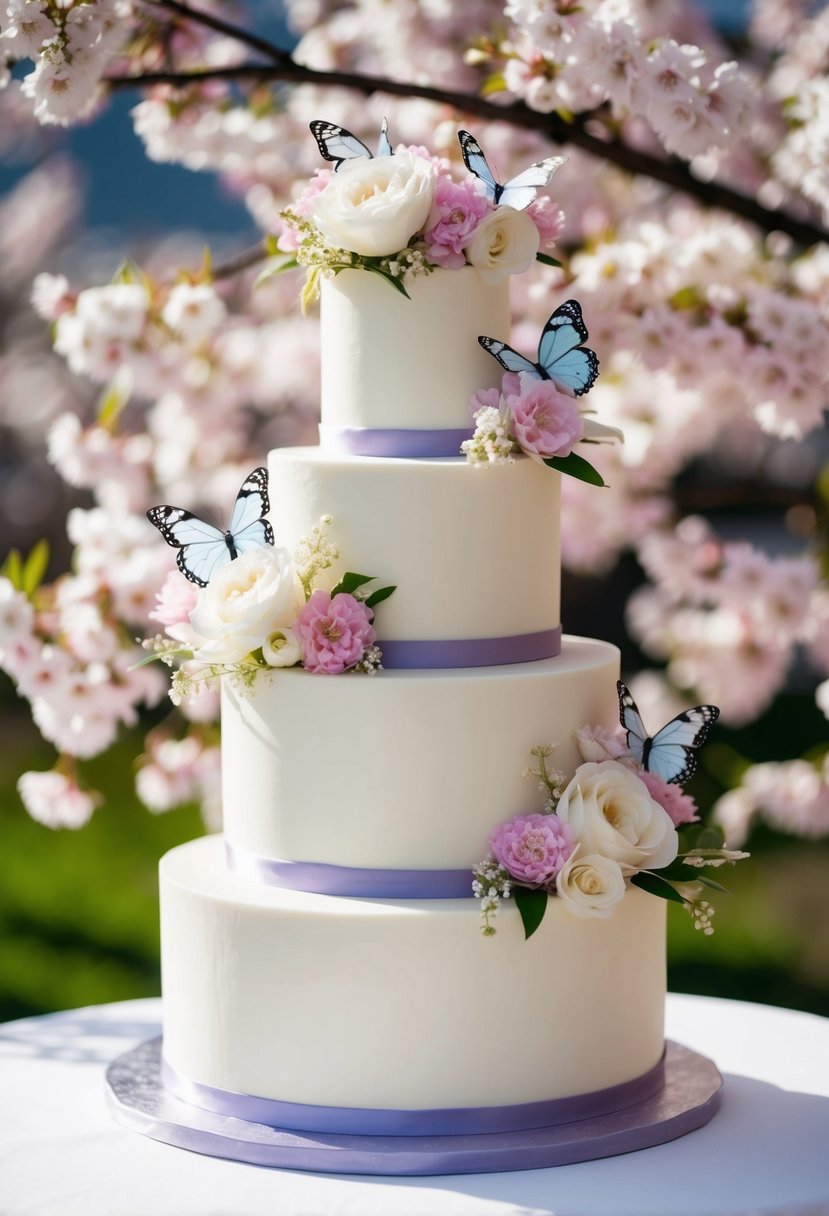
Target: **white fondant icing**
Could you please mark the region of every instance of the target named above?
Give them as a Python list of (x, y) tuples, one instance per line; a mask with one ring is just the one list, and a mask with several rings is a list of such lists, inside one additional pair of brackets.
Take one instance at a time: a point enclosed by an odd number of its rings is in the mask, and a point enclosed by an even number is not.
[(237, 848), (265, 857), (359, 867), (447, 869), (471, 866), (485, 857), (489, 829), (514, 815), (539, 809), (541, 797), (535, 782), (521, 779), (533, 746), (558, 743), (552, 763), (572, 774), (580, 761), (572, 733), (587, 722), (610, 728), (619, 720), (615, 684), (620, 669), (617, 648), (598, 641), (565, 637), (560, 657), (542, 662), (458, 671), (382, 671), (371, 677), (315, 675), (293, 668), (259, 680), (249, 696), (225, 687), (222, 707), (224, 831)]
[(508, 339), (510, 326), (508, 283), (486, 284), (471, 266), (457, 271), (439, 270), (411, 281), (408, 300), (378, 276), (364, 271), (345, 271), (321, 283), (321, 422), (325, 428), (472, 428), (469, 399), (476, 390), (500, 384), (501, 370), (496, 361), (482, 350), (477, 341), (479, 335)]
[(404, 459), (330, 456), (315, 448), (273, 450), (269, 455), (271, 515), (278, 544), (291, 550), (326, 513), (334, 518), (329, 534), (341, 551), (340, 574), (346, 569), (380, 577), (384, 584), (396, 584), (399, 590), (378, 608), (377, 632), (387, 640), (467, 639), (523, 635), (559, 626), (560, 568), (559, 525), (560, 475), (526, 458), (492, 468), (477, 468), (460, 459), (408, 461)]
[(335, 898), (276, 890), (240, 879), (225, 868), (220, 837), (192, 841), (165, 855), (161, 867), (165, 1058), (189, 1079), (241, 1093), (308, 1104), (404, 1109), (511, 1104), (571, 1096), (629, 1081), (656, 1065), (662, 1051), (665, 984), (664, 901), (631, 888), (608, 920), (574, 918), (554, 900), (537, 934), (525, 942), (516, 908), (507, 902), (498, 914), (495, 938), (478, 933), (476, 900), (380, 901)]

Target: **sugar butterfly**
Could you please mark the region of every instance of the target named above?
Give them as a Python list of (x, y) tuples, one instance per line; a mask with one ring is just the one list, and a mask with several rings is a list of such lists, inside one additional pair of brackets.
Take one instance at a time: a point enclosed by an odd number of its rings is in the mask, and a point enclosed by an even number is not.
[(325, 160), (334, 162), (334, 172), (338, 171), (345, 161), (361, 158), (385, 157), (393, 155), (391, 144), (388, 135), (388, 123), (384, 118), (375, 155), (366, 145), (349, 131), (335, 124), (320, 120), (316, 120), (310, 123), (310, 128), (315, 138), (321, 154)]
[(555, 171), (566, 161), (566, 157), (556, 156), (537, 162), (503, 185), (495, 179), (484, 154), (476, 139), (468, 131), (460, 130), (458, 134), (463, 160), (468, 170), (483, 183), (487, 196), (497, 205), (509, 206), (517, 210), (524, 210), (535, 199), (538, 188), (546, 185)]
[(579, 397), (590, 389), (598, 375), (599, 361), (594, 351), (581, 345), (589, 336), (583, 321), (581, 308), (577, 301), (571, 299), (565, 302), (554, 311), (543, 328), (538, 347), (538, 361), (534, 362), (521, 355), (505, 342), (479, 335), (478, 342), (508, 371), (522, 373), (538, 379), (548, 379), (568, 387)]
[(697, 766), (696, 750), (705, 742), (711, 725), (719, 716), (720, 711), (716, 706), (702, 705), (685, 711), (675, 717), (653, 736), (649, 736), (632, 696), (623, 682), (617, 681), (621, 724), (627, 733), (628, 746), (634, 759), (647, 771), (655, 773), (667, 782), (682, 784), (692, 776)]
[(264, 518), (270, 507), (267, 490), (268, 474), (264, 467), (258, 467), (245, 479), (236, 498), (229, 528), (223, 531), (186, 510), (166, 505), (155, 506), (146, 512), (149, 520), (161, 533), (167, 543), (178, 550), (176, 560), (178, 567), (188, 580), (203, 587), (226, 565), (248, 550), (267, 544), (274, 545), (274, 535), (270, 523)]

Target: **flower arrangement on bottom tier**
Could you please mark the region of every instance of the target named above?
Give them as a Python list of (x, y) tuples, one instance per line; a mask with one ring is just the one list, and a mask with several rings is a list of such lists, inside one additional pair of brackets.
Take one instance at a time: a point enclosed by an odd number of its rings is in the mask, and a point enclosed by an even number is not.
[(575, 733), (583, 761), (571, 779), (548, 765), (554, 746), (538, 746), (531, 751), (535, 762), (523, 775), (537, 779), (546, 799), (540, 811), (515, 817), (495, 827), (489, 835), (490, 854), (473, 870), (472, 890), (481, 903), (481, 932), (490, 937), (496, 932), (493, 922), (502, 899), (514, 898), (528, 939), (539, 928), (551, 897), (558, 898), (572, 915), (580, 917), (609, 917), (630, 884), (683, 906), (691, 913), (695, 927), (710, 936), (714, 909), (702, 896), (707, 889), (727, 890), (701, 870), (734, 863), (749, 854), (725, 849), (721, 829), (701, 824), (694, 799), (680, 788), (696, 769), (696, 752), (719, 713), (715, 706), (699, 706), (680, 714), (652, 737), (648, 736), (629, 690), (619, 681), (621, 727), (615, 731), (586, 726)]

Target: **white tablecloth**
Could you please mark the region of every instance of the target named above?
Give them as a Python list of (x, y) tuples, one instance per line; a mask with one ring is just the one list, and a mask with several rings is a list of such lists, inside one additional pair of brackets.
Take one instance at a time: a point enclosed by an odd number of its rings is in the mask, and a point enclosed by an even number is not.
[(160, 1001), (146, 1000), (78, 1010), (0, 1025), (0, 1215), (5, 1216), (754, 1216), (829, 1216), (829, 1019), (755, 1005), (687, 996), (669, 997), (667, 1035), (712, 1057), (726, 1076), (723, 1107), (708, 1126), (674, 1142), (625, 1156), (549, 1170), (420, 1179), (345, 1178), (272, 1170), (191, 1154), (125, 1130), (113, 1123), (105, 1103), (103, 1073), (108, 1060), (159, 1031)]

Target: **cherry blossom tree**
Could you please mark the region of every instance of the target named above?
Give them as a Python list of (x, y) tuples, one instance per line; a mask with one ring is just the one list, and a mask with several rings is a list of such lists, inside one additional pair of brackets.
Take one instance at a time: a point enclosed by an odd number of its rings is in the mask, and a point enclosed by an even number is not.
[[(19, 792), (31, 815), (53, 826), (80, 827), (103, 797), (84, 788), (82, 761), (110, 747), (120, 728), (166, 695), (166, 681), (155, 667), (136, 667), (138, 637), (153, 634), (172, 557), (143, 519), (153, 502), (224, 502), (269, 445), (312, 439), (318, 376), (316, 321), (299, 315), (296, 275), (262, 276), (289, 244), (281, 218), (320, 163), (307, 122), (328, 117), (372, 140), (386, 116), (396, 139), (457, 160), (457, 126), (485, 130), (487, 154), (504, 175), (560, 148), (569, 159), (550, 188), (558, 267), (541, 266), (515, 283), (514, 343), (529, 350), (554, 300), (573, 294), (582, 304), (604, 373), (590, 397), (602, 421), (625, 431), (625, 445), (600, 449), (596, 461), (610, 492), (564, 479), (564, 558), (568, 569), (588, 575), (609, 571), (624, 551), (634, 551), (647, 579), (627, 604), (627, 627), (655, 668), (632, 681), (637, 700), (655, 724), (681, 694), (719, 702), (725, 723), (744, 724), (764, 713), (784, 686), (795, 659), (809, 664), (819, 709), (829, 717), (829, 602), (817, 478), (829, 379), (829, 13), (797, 0), (755, 0), (748, 27), (735, 46), (714, 28), (702, 9), (681, 0), (481, 0), (455, 6), (447, 0), (289, 0), (285, 7), (297, 40), (292, 50), (258, 35), (245, 9), (163, 0), (2, 0), (0, 6), (0, 128), (30, 139), (50, 127), (93, 121), (117, 90), (134, 96), (132, 122), (150, 160), (218, 174), (241, 196), (262, 233), (262, 242), (223, 262), (112, 267), (112, 279), (71, 282), (45, 270), (73, 207), (70, 169), (36, 170), (1, 207), (4, 316), (19, 316), (25, 296), (33, 308), (0, 367), (7, 400), (45, 399), (34, 434), (25, 410), (5, 409), (20, 456), (37, 449), (45, 426), (48, 459), (65, 485), (90, 492), (95, 502), (67, 514), (72, 571), (44, 585), (42, 549), (8, 558), (0, 582), (0, 661), (59, 757), (53, 772), (23, 776)], [(216, 701), (208, 694), (186, 698), (148, 739), (136, 786), (144, 804), (157, 812), (197, 797), (215, 823)], [(717, 810), (736, 844), (757, 816), (804, 836), (829, 835), (829, 761), (811, 758), (753, 766)], [(702, 517), (718, 493), (759, 483), (770, 487), (791, 526), (790, 552), (772, 557), (747, 537), (722, 536)], [(52, 350), (34, 355), (49, 328)]]

